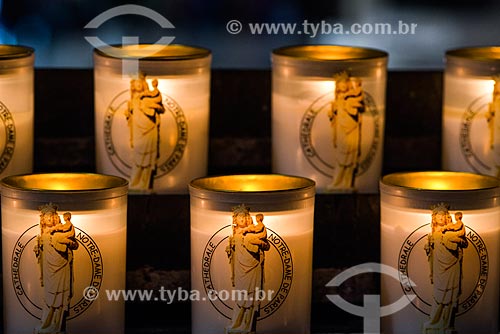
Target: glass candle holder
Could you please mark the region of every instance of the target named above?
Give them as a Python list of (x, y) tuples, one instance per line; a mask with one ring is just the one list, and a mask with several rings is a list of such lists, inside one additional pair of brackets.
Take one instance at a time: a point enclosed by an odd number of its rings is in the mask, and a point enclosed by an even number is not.
[(380, 184), (381, 200), (381, 262), (398, 272), (399, 279), (383, 274), (381, 282), (382, 306), (399, 302), (399, 308), (381, 320), (383, 333), (429, 333), (491, 334), (498, 333), (500, 217), (500, 180), (490, 176), (459, 172), (411, 172), (390, 174), (383, 177)]
[(314, 181), (305, 178), (272, 174), (268, 175), (236, 175), (200, 178), (190, 182), (191, 214), (191, 271), (192, 291), (198, 292), (198, 297), (192, 301), (192, 334), (231, 333), (310, 333), (310, 325), (314, 200), (315, 192)]
[(9, 334), (34, 333), (124, 333), (124, 300), (108, 300), (107, 291), (125, 289), (126, 259), (127, 181), (119, 177), (94, 174), (66, 174), (38, 174), (11, 176), (3, 179), (0, 184), (1, 188), (3, 278), (4, 332)]
[(379, 50), (356, 47), (329, 45), (306, 45), (279, 48), (272, 51), (272, 166), (273, 172), (307, 177), (315, 180), (318, 193), (378, 193), (378, 181), (381, 173), (384, 132), (387, 53)]
[(442, 134), (443, 169), (454, 171), (472, 172), (500, 177), (500, 47), (471, 47), (450, 50), (446, 52), (446, 64), (444, 76), (443, 119)]
[(209, 117), (210, 76), (211, 53), (208, 49), (179, 45), (155, 45), (129, 45), (94, 50), (95, 113), (96, 148), (96, 165), (99, 173), (121, 176), (129, 180), (129, 190), (131, 194), (140, 193), (187, 193), (189, 180), (206, 175), (207, 169)]
[(31, 47), (12, 45), (0, 45), (0, 168), (0, 178), (10, 175), (31, 173), (33, 166), (34, 86), (34, 51)]

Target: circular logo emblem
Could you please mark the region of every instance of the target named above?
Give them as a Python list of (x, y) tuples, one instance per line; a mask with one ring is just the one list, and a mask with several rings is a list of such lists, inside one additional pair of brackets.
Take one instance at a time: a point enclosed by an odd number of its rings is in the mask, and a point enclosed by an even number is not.
[[(44, 301), (43, 296), (44, 292), (41, 286), (40, 265), (34, 251), (37, 244), (37, 238), (40, 231), (39, 224), (32, 226), (23, 233), (16, 242), (12, 253), (11, 260), (12, 283), (18, 300), (26, 311), (35, 318), (40, 319), (42, 315), (42, 308)], [(73, 262), (74, 270), (78, 270), (78, 275), (75, 275), (73, 285), (73, 295), (69, 309), (68, 321), (80, 315), (91, 306), (93, 300), (87, 297), (83, 292), (91, 287), (97, 294), (102, 284), (103, 274), (103, 261), (101, 253), (95, 241), (81, 229), (75, 227), (75, 236), (79, 246), (77, 250), (73, 251)]]
[(14, 121), (12, 115), (4, 104), (0, 101), (0, 119), (3, 125), (4, 126), (0, 126), (0, 152), (1, 150), (0, 159), (0, 173), (3, 172), (8, 165), (11, 160), (14, 153), (16, 137), (16, 133)]
[[(154, 138), (155, 143), (151, 144), (156, 146), (157, 153), (157, 170), (154, 178), (159, 178), (167, 174), (175, 168), (180, 161), (185, 151), (188, 139), (188, 128), (186, 119), (182, 109), (178, 103), (172, 98), (162, 93), (162, 103), (165, 111), (162, 115), (157, 115), (155, 120), (158, 133), (157, 138)], [(124, 90), (115, 97), (111, 102), (106, 111), (104, 121), (104, 140), (106, 151), (113, 165), (122, 175), (126, 177), (130, 176), (134, 160), (134, 153), (131, 144), (134, 136), (143, 135), (140, 133), (132, 133), (130, 121), (130, 115), (127, 115), (130, 91)], [(144, 142), (139, 149), (147, 152)]]
[[(332, 93), (327, 93), (316, 99), (309, 107), (303, 115), (300, 126), (300, 140), (302, 149), (305, 156), (309, 162), (317, 171), (326, 176), (331, 178), (334, 174), (334, 151), (333, 147), (334, 135), (331, 128), (333, 121), (328, 121), (332, 106)], [(381, 129), (379, 112), (372, 96), (364, 91), (364, 99), (365, 111), (357, 121), (359, 127), (358, 132), (359, 136), (356, 140), (360, 146), (360, 152), (359, 163), (356, 172), (356, 176), (359, 176), (366, 172), (372, 163), (377, 153), (380, 140), (380, 133)], [(367, 151), (362, 150), (363, 147), (368, 147)], [(328, 134), (327, 138), (324, 134)]]
[[(428, 236), (431, 230), (431, 224), (427, 224), (418, 228), (408, 236), (401, 248), (398, 259), (398, 264), (400, 280), (402, 289), (405, 294), (412, 297), (410, 298), (412, 305), (424, 314), (429, 315), (431, 311), (433, 296), (433, 287), (430, 276), (430, 263), (425, 251), (425, 246), (428, 241)], [(479, 234), (469, 227), (465, 225), (465, 232), (468, 243), (468, 247), (463, 250), (462, 266), (463, 270), (457, 275), (461, 275), (460, 294), (457, 316), (461, 315), (472, 309), (482, 296), (488, 280), (489, 264), (488, 252), (485, 244)], [(429, 263), (426, 268), (421, 265)], [(418, 298), (414, 298), (415, 294)]]
[[(227, 319), (231, 319), (234, 301), (233, 298), (225, 298), (222, 293), (229, 295), (232, 290), (230, 267), (226, 250), (232, 230), (231, 226), (227, 225), (216, 232), (209, 240), (204, 249), (202, 260), (202, 278), (205, 291), (207, 295), (203, 300), (209, 300), (216, 310)], [(271, 246), (269, 251), (265, 253), (264, 278), (264, 286), (262, 290), (263, 295), (259, 297), (261, 301), (260, 307), (261, 311), (257, 320), (262, 320), (272, 315), (285, 301), (291, 288), (292, 284), (294, 270), (291, 252), (285, 241), (275, 232), (267, 227), (267, 240)], [(267, 267), (272, 268), (272, 270), (266, 270)], [(272, 290), (272, 294), (267, 293)]]
[[(472, 102), (463, 114), (460, 128), (459, 139), (459, 143), (461, 150), (463, 156), (471, 168), (477, 173), (492, 174), (494, 163), (493, 151), (490, 148), (490, 138), (492, 130), (489, 124), (487, 114), (491, 100), (491, 94), (486, 94), (472, 101)], [(492, 126), (494, 121), (490, 120)]]

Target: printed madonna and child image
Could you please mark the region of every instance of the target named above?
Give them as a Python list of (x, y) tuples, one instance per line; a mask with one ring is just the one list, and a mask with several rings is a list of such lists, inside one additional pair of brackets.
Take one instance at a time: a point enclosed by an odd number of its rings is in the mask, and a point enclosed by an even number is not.
[(391, 312), (380, 318), (381, 333), (420, 334), (489, 334), (498, 332), (499, 290), (498, 280), (500, 269), (498, 256), (500, 211), (498, 204), (500, 190), (498, 181), (495, 177), (471, 173), (444, 171), (420, 172), (396, 173), (384, 176), (380, 183), (381, 269), (381, 305), (393, 308)]
[(459, 171), (464, 171), (493, 176), (500, 177), (500, 76), (498, 47), (492, 46), (469, 47), (471, 46), (447, 50), (445, 56), (446, 64), (444, 74), (443, 88), (442, 164), (444, 170)]
[[(381, 142), (383, 116), (374, 99), (366, 90), (362, 77), (352, 75), (345, 70), (334, 75), (328, 80), (312, 83), (320, 91), (312, 93), (311, 89), (310, 103), (305, 110), (301, 109), (300, 114), (299, 141), (305, 158), (317, 175), (317, 180), (320, 184), (320, 192), (337, 193), (351, 193), (361, 191), (368, 191), (368, 183), (374, 182), (367, 175), (374, 173), (374, 179), (378, 177), (376, 160), (380, 158), (378, 153)], [(281, 167), (290, 168), (296, 162), (291, 162)], [(285, 113), (286, 107), (279, 111)], [(373, 90), (373, 84), (368, 84)], [(282, 170), (292, 174), (292, 171)], [(282, 164), (280, 160), (275, 164)]]
[(71, 212), (63, 213), (64, 225), (61, 221), (58, 211), (57, 205), (51, 203), (45, 205), (40, 208), (40, 233), (36, 238), (36, 243), (33, 250), (36, 256), (38, 263), (40, 275), (40, 285), (43, 290), (43, 301), (40, 327), (34, 328), (34, 333), (39, 334), (45, 333), (50, 334), (55, 334), (66, 333), (66, 322), (69, 312), (70, 302), (73, 295), (74, 274), (73, 265), (73, 251), (77, 250), (79, 245), (75, 238), (75, 229), (71, 221)]
[(265, 253), (270, 249), (270, 245), (267, 239), (267, 230), (263, 222), (264, 218), (264, 214), (257, 214), (255, 224), (252, 218), (248, 207), (241, 205), (233, 208), (233, 217), (232, 232), (226, 250), (231, 268), (231, 279), (232, 287), (238, 291), (247, 291), (246, 298), (240, 300), (236, 300), (230, 323), (225, 329), (225, 334), (247, 334), (256, 333), (256, 329), (257, 319), (260, 313), (260, 300), (256, 296), (256, 292), (264, 290), (264, 275)]
[(162, 95), (158, 88), (158, 79), (153, 79), (151, 83), (152, 89), (149, 85), (144, 74), (140, 74), (139, 77), (130, 81), (130, 97), (125, 115), (129, 129), (129, 133), (130, 147), (132, 151), (132, 162), (129, 187), (132, 190), (145, 190), (152, 189), (154, 180), (157, 170), (158, 159), (160, 158), (160, 133), (161, 115), (165, 113), (165, 109), (162, 100)]
[(330, 124), (332, 132), (332, 143), (334, 162), (334, 172), (331, 183), (328, 187), (329, 190), (339, 190), (349, 191), (354, 189), (356, 176), (359, 166), (361, 154), (362, 116), (365, 112), (365, 96), (362, 86), (362, 82), (360, 78), (351, 77), (347, 72), (342, 72), (334, 76), (335, 82), (335, 98), (327, 114)]
[(455, 328), (455, 321), (458, 311), (459, 300), (462, 294), (463, 268), (463, 252), (468, 246), (468, 241), (466, 235), (465, 227), (462, 221), (463, 215), (461, 211), (454, 214), (455, 222), (449, 211), (449, 205), (441, 203), (432, 208), (432, 230), (427, 236), (427, 241), (424, 247), (429, 263), (430, 281), (432, 285), (432, 305), (429, 320), (423, 324), (423, 334), (457, 334), (458, 332)]
[(129, 181), (129, 193), (134, 194), (187, 194), (187, 186), (191, 180), (205, 175), (208, 167), (208, 144), (210, 109), (210, 78), (211, 50), (184, 45), (135, 44), (117, 47), (111, 46), (94, 49), (94, 116), (96, 139), (96, 169), (98, 173), (123, 177)]
[(489, 135), (488, 145), (492, 153), (493, 157), (493, 165), (494, 171), (492, 174), (499, 178), (500, 178), (500, 77), (495, 77), (492, 97), (492, 101), (488, 105), (488, 110), (486, 114), (486, 120), (488, 125)]
[[(191, 326), (193, 334), (262, 334), (309, 333), (311, 296), (313, 211), (314, 197), (314, 182), (308, 179), (277, 175), (203, 177), (194, 181), (190, 186), (191, 204), (191, 264), (192, 290), (202, 292), (199, 300), (192, 303), (192, 315)], [(224, 205), (213, 205), (214, 198), (207, 199), (205, 187), (209, 187), (208, 195), (213, 196), (212, 190), (229, 186), (228, 190), (246, 183), (252, 191), (238, 195), (231, 191), (215, 192), (215, 199)], [(267, 196), (263, 193), (253, 193), (264, 184), (272, 184), (271, 188), (264, 186), (273, 196)], [(288, 192), (286, 187), (300, 187), (301, 197), (296, 197), (297, 191)], [(289, 180), (304, 182), (290, 184)]]

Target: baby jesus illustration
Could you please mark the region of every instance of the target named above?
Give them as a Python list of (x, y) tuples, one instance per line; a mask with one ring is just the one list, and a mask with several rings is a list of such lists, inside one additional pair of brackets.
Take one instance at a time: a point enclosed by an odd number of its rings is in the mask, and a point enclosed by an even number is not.
[(156, 112), (160, 114), (164, 113), (165, 110), (162, 101), (162, 96), (158, 88), (158, 80), (153, 78), (152, 82), (153, 90), (149, 90), (149, 87), (147, 83), (145, 83), (145, 88), (140, 98), (143, 101), (144, 111), (148, 116), (154, 116)]
[(78, 248), (78, 244), (75, 240), (75, 231), (74, 226), (71, 222), (71, 213), (67, 212), (63, 216), (65, 224), (63, 224), (59, 221), (55, 226), (48, 228), (47, 232), (52, 235), (51, 238), (51, 244), (57, 251), (62, 252), (66, 252), (68, 247), (74, 250)]
[(361, 80), (358, 78), (350, 78), (350, 85), (349, 89), (346, 93), (344, 98), (346, 101), (349, 110), (356, 110), (356, 114), (352, 112), (349, 113), (356, 116), (357, 112), (363, 113), (364, 109), (364, 94)]
[(263, 223), (264, 215), (262, 214), (256, 214), (256, 224), (251, 224), (243, 229), (242, 234), (245, 236), (244, 241), (244, 245), (247, 250), (255, 253), (259, 251), (260, 247), (263, 247), (264, 250), (269, 249), (269, 244), (267, 241), (267, 229)]
[(453, 223), (450, 216), (448, 223), (444, 226), (442, 230), (443, 236), (443, 241), (447, 249), (453, 250), (457, 250), (459, 244), (463, 243), (467, 243), (465, 235), (465, 227), (462, 221), (463, 216), (462, 212), (455, 212), (455, 223)]

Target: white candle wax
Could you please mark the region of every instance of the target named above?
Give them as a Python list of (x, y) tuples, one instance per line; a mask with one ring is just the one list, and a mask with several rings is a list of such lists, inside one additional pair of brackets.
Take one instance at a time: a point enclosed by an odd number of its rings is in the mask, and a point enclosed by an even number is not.
[[(71, 222), (74, 226), (78, 248), (73, 251), (73, 295), (70, 301), (69, 314), (66, 322), (67, 332), (76, 334), (81, 333), (124, 333), (124, 300), (109, 301), (106, 290), (125, 290), (126, 236), (126, 207), (94, 211), (72, 211), (68, 205), (61, 205), (58, 211), (62, 223), (64, 214), (67, 209), (71, 214)], [(11, 334), (30, 333), (39, 326), (44, 300), (44, 292), (40, 280), (40, 267), (34, 251), (37, 238), (40, 233), (40, 211), (15, 208), (12, 201), (4, 198), (2, 202), (2, 235), (4, 310), (4, 332)], [(97, 290), (100, 295), (92, 301)]]
[[(260, 304), (260, 311), (255, 329), (259, 333), (309, 333), (312, 265), (313, 207), (303, 209), (278, 212), (259, 212), (256, 204), (251, 212), (253, 220), (256, 221), (256, 214), (261, 213), (265, 216), (263, 222), (267, 229), (267, 239), (271, 245), (269, 250), (265, 252), (264, 269), (263, 298)], [(231, 267), (225, 250), (232, 232), (232, 212), (213, 211), (191, 206), (191, 251), (192, 291), (200, 291), (201, 300), (192, 302), (192, 333), (197, 334), (223, 333), (229, 325), (235, 303), (230, 295), (228, 300), (223, 301), (217, 300), (211, 302), (206, 291), (213, 289), (223, 297), (225, 292), (233, 291), (231, 283)]]
[[(334, 80), (314, 79), (303, 77), (291, 77), (285, 78), (273, 76), (272, 113), (273, 171), (279, 173), (304, 176), (315, 180), (318, 193), (352, 191), (352, 189), (336, 189), (332, 184), (335, 171), (338, 167), (336, 163), (334, 144), (332, 124), (329, 117), (335, 97), (335, 84)], [(373, 193), (377, 191), (381, 170), (383, 151), (384, 118), (385, 104), (385, 81), (366, 78), (360, 78), (365, 96), (366, 110), (360, 117), (361, 121), (359, 168), (354, 180), (354, 190), (363, 193)]]
[(30, 173), (33, 167), (33, 132), (34, 116), (33, 69), (24, 69), (2, 74), (0, 69), (0, 178), (10, 175)]
[[(205, 175), (207, 168), (209, 116), (209, 73), (194, 75), (160, 76), (152, 75), (147, 77), (147, 82), (152, 90), (152, 79), (157, 79), (165, 112), (160, 115), (158, 157), (156, 174), (154, 178), (152, 191), (156, 193), (187, 193), (187, 185), (193, 178)], [(131, 146), (131, 132), (127, 119), (128, 102), (130, 98), (130, 78), (123, 77), (121, 73), (110, 73), (106, 71), (95, 71), (95, 86), (96, 162), (98, 172), (130, 178), (134, 152)]]
[[(400, 281), (387, 275), (382, 275), (381, 282), (382, 299), (381, 305), (387, 306), (402, 298), (406, 301), (407, 307), (381, 319), (381, 333), (416, 334), (422, 333), (424, 324), (429, 321), (433, 296), (433, 286), (430, 280), (430, 265), (425, 249), (428, 234), (431, 233), (431, 210), (422, 210), (397, 207), (381, 201), (381, 262), (392, 267), (399, 272)], [(462, 210), (468, 246), (463, 249), (463, 266), (462, 291), (458, 300), (458, 309), (454, 327), (460, 334), (489, 334), (498, 332), (498, 303), (499, 289), (498, 284), (500, 263), (499, 258), (500, 228), (498, 224), (500, 220), (500, 210), (496, 208), (480, 210)], [(453, 218), (458, 210), (449, 212)], [(415, 284), (412, 289), (410, 280)]]
[[(500, 111), (488, 123), (488, 118), (490, 105), (493, 101), (493, 92), (494, 82), (491, 78), (481, 77), (465, 77), (446, 74), (444, 84), (443, 117), (442, 137), (443, 165), (444, 170), (474, 172), (488, 175), (497, 176), (500, 169), (500, 131), (489, 124), (495, 124), (495, 119), (500, 119)], [(492, 146), (492, 138), (495, 145)]]
[(498, 179), (480, 174), (436, 171), (430, 172), (396, 173), (386, 176), (380, 181), (381, 201), (381, 260), (383, 264), (393, 268), (396, 273), (385, 273), (382, 277), (382, 305), (394, 307), (382, 320), (382, 328), (385, 333), (470, 333), (498, 333), (498, 302), (499, 292), (498, 281), (499, 271), (500, 207), (498, 207), (499, 189)]

